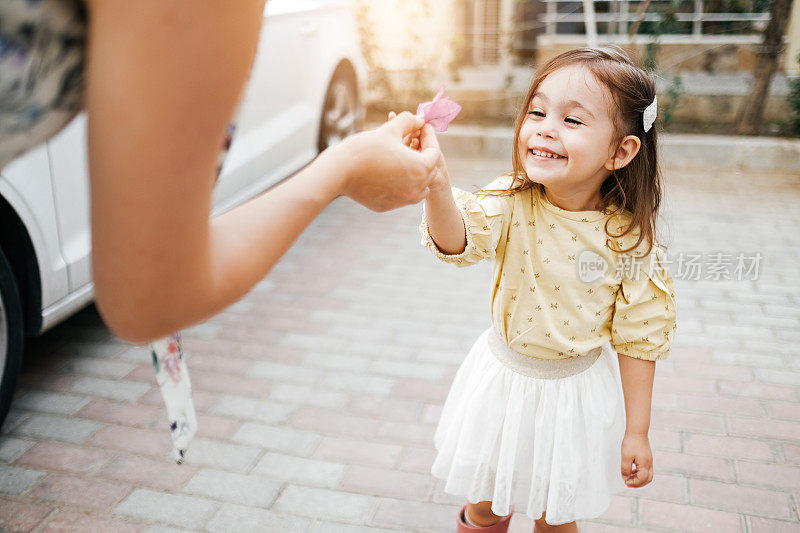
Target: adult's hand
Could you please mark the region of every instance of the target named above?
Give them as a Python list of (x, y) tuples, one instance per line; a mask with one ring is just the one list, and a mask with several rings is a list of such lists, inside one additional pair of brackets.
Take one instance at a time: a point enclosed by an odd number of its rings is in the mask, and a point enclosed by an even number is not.
[[(449, 194), (450, 188), (450, 180), (443, 154), (441, 152), (434, 128), (426, 122), (423, 127), (404, 136), (403, 143), (407, 146), (416, 151), (422, 151), (433, 155), (438, 154), (433, 177), (428, 186), (430, 191), (446, 190)], [(393, 119), (397, 116), (395, 112), (390, 112), (388, 116), (389, 120)]]
[(404, 138), (419, 131), (424, 125), (424, 120), (405, 111), (376, 129), (353, 136), (333, 148), (347, 169), (341, 193), (375, 211), (385, 211), (410, 204), (418, 203), (426, 197), (440, 157), (438, 145), (420, 151), (409, 148), (404, 142)]

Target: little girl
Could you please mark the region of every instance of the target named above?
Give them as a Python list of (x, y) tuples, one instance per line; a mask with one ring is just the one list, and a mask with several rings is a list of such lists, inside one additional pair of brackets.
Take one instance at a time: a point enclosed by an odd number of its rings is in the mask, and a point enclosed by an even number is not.
[[(440, 159), (438, 177), (427, 198), (421, 226), (422, 242), (440, 259), (463, 267), (487, 258), (495, 261), (490, 285), (492, 326), (480, 335), (457, 372), (434, 437), (437, 454), (431, 473), (446, 481), (445, 491), (468, 499), (457, 520), (459, 531), (507, 531), (514, 504), (537, 522), (534, 531), (577, 531), (576, 520), (598, 517), (608, 508), (614, 484), (641, 487), (653, 480), (652, 457), (648, 434), (655, 360), (668, 357), (677, 321), (672, 275), (664, 269), (665, 255), (654, 235), (661, 194), (655, 127), (655, 80), (618, 49), (578, 49), (557, 56), (539, 69), (515, 124), (512, 172), (475, 194), (451, 187), (445, 163)], [(427, 124), (411, 145), (437, 146), (434, 132)]]

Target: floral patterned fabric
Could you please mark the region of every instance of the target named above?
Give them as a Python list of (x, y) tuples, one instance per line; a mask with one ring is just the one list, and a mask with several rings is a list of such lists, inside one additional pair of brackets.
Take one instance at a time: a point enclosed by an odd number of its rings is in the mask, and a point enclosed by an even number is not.
[(183, 462), (190, 441), (197, 429), (197, 422), (191, 392), (191, 384), (180, 339), (179, 333), (175, 333), (167, 338), (151, 343), (152, 362), (156, 373), (156, 377), (166, 406), (173, 443), (173, 457), (179, 464)]
[(82, 2), (75, 0), (1, 0), (0, 5), (0, 168), (25, 151), (41, 143), (64, 127), (79, 113), (83, 105), (83, 94), (86, 16)]

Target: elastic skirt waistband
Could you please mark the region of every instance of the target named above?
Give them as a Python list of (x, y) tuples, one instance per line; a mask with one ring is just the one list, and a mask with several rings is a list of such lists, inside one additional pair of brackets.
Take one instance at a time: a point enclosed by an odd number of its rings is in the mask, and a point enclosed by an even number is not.
[(585, 354), (562, 359), (545, 359), (532, 357), (521, 354), (508, 347), (493, 328), (488, 334), (489, 346), (495, 357), (503, 364), (515, 372), (531, 377), (541, 379), (559, 379), (578, 374), (589, 368), (599, 357), (602, 352), (602, 346), (596, 348)]

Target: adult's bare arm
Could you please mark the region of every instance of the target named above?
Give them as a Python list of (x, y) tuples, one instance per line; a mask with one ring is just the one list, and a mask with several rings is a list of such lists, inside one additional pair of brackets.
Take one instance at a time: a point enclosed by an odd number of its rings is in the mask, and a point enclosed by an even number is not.
[(419, 201), (426, 195), (436, 158), (435, 154), (417, 153), (402, 145), (402, 137), (423, 123), (407, 114), (375, 131), (362, 134), (323, 154), (305, 170), (272, 191), (213, 219), (209, 219), (216, 160), (225, 132), (251, 68), (261, 26), (264, 0), (243, 0), (235, 3), (182, 0), (139, 0), (132, 2), (89, 0), (90, 25), (86, 96), (91, 187), (93, 254), (92, 261), (96, 300), (104, 319), (116, 334), (131, 341), (151, 340), (211, 316), (244, 295), (268, 271), (315, 216), (336, 196), (345, 194), (377, 211)]

